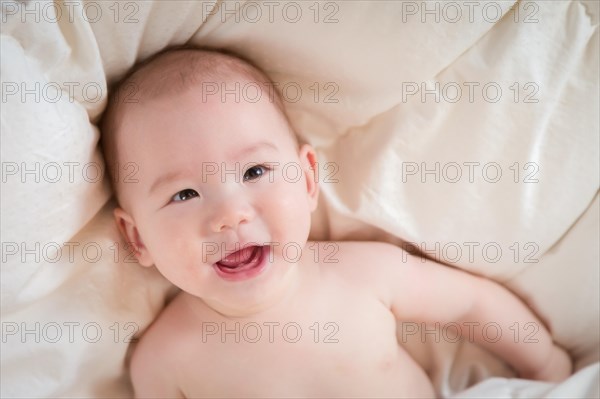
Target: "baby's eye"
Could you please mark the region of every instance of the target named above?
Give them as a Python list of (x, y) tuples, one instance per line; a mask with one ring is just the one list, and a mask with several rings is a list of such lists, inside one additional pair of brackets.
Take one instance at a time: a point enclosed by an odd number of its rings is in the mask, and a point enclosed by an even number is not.
[(252, 167), (248, 169), (247, 169), (243, 177), (244, 181), (247, 181), (259, 179), (261, 176), (269, 170), (266, 166), (262, 165), (256, 165)]
[(181, 191), (177, 193), (172, 197), (172, 201), (178, 202), (182, 201), (186, 201), (192, 198), (200, 196), (199, 195), (195, 190), (187, 188)]

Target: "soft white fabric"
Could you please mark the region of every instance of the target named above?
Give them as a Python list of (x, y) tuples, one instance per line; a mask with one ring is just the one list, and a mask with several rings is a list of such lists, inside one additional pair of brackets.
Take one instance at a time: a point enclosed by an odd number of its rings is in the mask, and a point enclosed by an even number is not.
[(600, 365), (594, 364), (581, 370), (559, 385), (544, 382), (515, 379), (490, 378), (462, 392), (453, 397), (460, 398), (493, 398), (495, 399), (506, 398), (595, 398), (600, 397)]
[[(555, 340), (570, 350), (579, 369), (599, 361), (599, 234), (598, 3), (593, 1), (518, 2), (479, 2), (470, 21), (467, 6), (457, 1), (464, 15), (454, 23), (429, 15), (422, 23), (421, 2), (321, 2), (316, 24), (313, 2), (297, 2), (303, 17), (290, 23), (294, 8), (283, 18), (284, 2), (275, 7), (272, 23), (264, 2), (141, 1), (120, 3), (117, 16), (113, 2), (25, 3), (2, 2), (1, 68), (2, 90), (2, 221), (2, 370), (1, 397), (127, 397), (131, 395), (126, 368), (128, 334), (143, 331), (163, 305), (169, 287), (156, 272), (126, 261), (128, 254), (113, 224), (111, 195), (107, 180), (95, 177), (101, 161), (96, 123), (106, 104), (107, 84), (119, 78), (134, 63), (170, 45), (189, 43), (231, 49), (255, 61), (281, 86), (291, 83), (302, 88), (300, 101), (286, 104), (298, 134), (317, 148), (320, 163), (322, 197), (312, 230), (313, 239), (374, 239), (401, 244), (410, 242), (428, 253), (452, 266), (490, 277), (512, 289), (538, 313), (552, 330)], [(507, 397), (598, 396), (598, 365), (592, 365), (559, 385), (496, 377), (464, 390), (487, 376), (514, 377), (509, 367), (472, 344), (442, 342), (434, 345), (413, 340), (406, 343), (407, 349), (427, 368), (440, 395)], [(421, 98), (424, 89), (437, 86), (443, 95), (437, 103), (433, 91)], [(497, 182), (486, 181), (482, 175), (484, 165), (491, 181), (498, 166), (502, 173)], [(421, 171), (434, 169), (438, 161), (440, 181)], [(463, 90), (461, 101), (452, 102), (456, 85)], [(259, 6), (263, 14), (255, 23), (251, 8)], [(490, 101), (497, 86), (503, 91), (497, 102)], [(476, 86), (472, 103), (465, 82)], [(452, 184), (458, 164), (463, 178)], [(474, 180), (469, 182), (469, 161), (475, 169)], [(501, 248), (502, 256), (495, 262), (493, 248)], [(315, 100), (315, 82), (321, 91)], [(329, 93), (336, 102), (324, 102)], [(23, 87), (39, 94), (24, 94)], [(54, 179), (57, 167), (62, 178)]]

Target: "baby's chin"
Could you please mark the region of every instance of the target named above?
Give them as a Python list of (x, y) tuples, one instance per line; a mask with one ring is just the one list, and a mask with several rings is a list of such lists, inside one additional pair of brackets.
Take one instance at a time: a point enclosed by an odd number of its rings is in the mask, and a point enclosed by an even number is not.
[(268, 262), (260, 274), (250, 279), (239, 281), (221, 281), (218, 290), (216, 286), (210, 287), (215, 289), (210, 296), (203, 297), (199, 295), (207, 305), (217, 312), (227, 316), (236, 317), (250, 316), (266, 312), (280, 304), (285, 297), (290, 294), (292, 286), (296, 280), (296, 272), (298, 264), (284, 261), (275, 257), (272, 262)]

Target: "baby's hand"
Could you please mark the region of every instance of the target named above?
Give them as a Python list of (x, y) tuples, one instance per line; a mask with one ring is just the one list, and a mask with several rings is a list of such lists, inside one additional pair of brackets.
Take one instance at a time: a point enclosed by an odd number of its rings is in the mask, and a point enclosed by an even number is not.
[(552, 382), (559, 382), (564, 380), (572, 374), (572, 363), (571, 359), (565, 350), (558, 346), (554, 345), (549, 359), (542, 369), (540, 369), (532, 373), (525, 374), (521, 376), (522, 378)]

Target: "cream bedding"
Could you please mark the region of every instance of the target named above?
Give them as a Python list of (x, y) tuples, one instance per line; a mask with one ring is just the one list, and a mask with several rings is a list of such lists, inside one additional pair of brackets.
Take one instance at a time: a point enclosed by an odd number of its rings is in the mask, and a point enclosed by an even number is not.
[(312, 2), (197, 2), (193, 1), (87, 2), (2, 2), (1, 68), (2, 90), (2, 221), (1, 309), (2, 313), (1, 397), (130, 397), (126, 357), (132, 335), (142, 332), (160, 310), (171, 287), (155, 272), (133, 263), (113, 224), (111, 193), (103, 173), (96, 124), (106, 104), (107, 84), (119, 78), (131, 65), (166, 46), (187, 43), (232, 49), (253, 60), (284, 88), (291, 120), (302, 138), (315, 146), (320, 157), (322, 198), (312, 232), (313, 239), (375, 239), (416, 248), (449, 265), (487, 276), (505, 285), (527, 302), (548, 324), (556, 341), (571, 351), (579, 371), (566, 382), (557, 385), (516, 379), (507, 366), (472, 344), (443, 342), (423, 344), (413, 335), (405, 345), (430, 373), (439, 395), (447, 397), (599, 397), (599, 349), (599, 152), (598, 3), (581, 1), (525, 2), (396, 2), (392, 1)]

